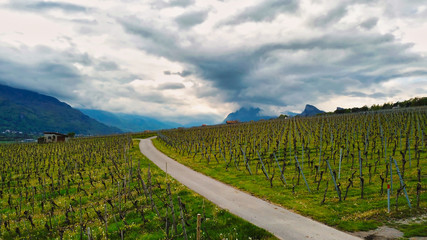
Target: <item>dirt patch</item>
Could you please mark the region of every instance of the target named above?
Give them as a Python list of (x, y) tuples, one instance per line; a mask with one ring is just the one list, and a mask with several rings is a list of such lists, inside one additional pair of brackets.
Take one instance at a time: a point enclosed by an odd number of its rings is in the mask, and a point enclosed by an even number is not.
[[(379, 228), (378, 229), (369, 231), (361, 232), (355, 232), (351, 234), (358, 237), (359, 237), (366, 240), (389, 240), (402, 239), (404, 234), (400, 231), (394, 228), (392, 228), (387, 226), (383, 226)], [(411, 237), (413, 238), (408, 238), (411, 240), (427, 240), (427, 237)], [(415, 221), (409, 221), (401, 220), (409, 223), (413, 223)]]
[(427, 223), (427, 213), (425, 214), (424, 214), (410, 218), (403, 219), (395, 221), (395, 223), (402, 224), (414, 224)]
[(396, 229), (385, 226), (383, 226), (379, 228), (378, 229), (364, 232), (355, 232), (354, 235), (362, 238), (368, 240), (388, 240), (399, 239), (403, 237), (403, 233), (400, 231)]

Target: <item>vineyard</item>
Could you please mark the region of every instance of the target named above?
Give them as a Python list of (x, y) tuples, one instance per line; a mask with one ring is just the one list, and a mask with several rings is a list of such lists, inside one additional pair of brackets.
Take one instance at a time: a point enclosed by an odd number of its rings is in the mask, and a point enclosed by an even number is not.
[(196, 238), (197, 213), (201, 214), (201, 239), (237, 238), (237, 235), (245, 238), (252, 237), (256, 239), (274, 239), (270, 234), (220, 209), (189, 190), (171, 178), (167, 178), (163, 172), (155, 166), (150, 166), (149, 161), (139, 152), (138, 141), (132, 139), (129, 135), (75, 139), (66, 143), (44, 144), (0, 144), (0, 172), (1, 176), (0, 203), (0, 239), (179, 239)]
[[(426, 133), (427, 107), (361, 113), (327, 115), (305, 118), (278, 119), (274, 120), (163, 131), (159, 133), (159, 140), (155, 140), (155, 145), (165, 153), (190, 167), (234, 186), (328, 224), (349, 231), (368, 230), (384, 224), (392, 225), (399, 219), (414, 217), (424, 217), (424, 222), (415, 223), (410, 226), (396, 226), (403, 228), (412, 228), (416, 234), (426, 234), (425, 214), (427, 213), (426, 173), (427, 167), (427, 138)], [(388, 190), (390, 194), (390, 206), (387, 201)]]

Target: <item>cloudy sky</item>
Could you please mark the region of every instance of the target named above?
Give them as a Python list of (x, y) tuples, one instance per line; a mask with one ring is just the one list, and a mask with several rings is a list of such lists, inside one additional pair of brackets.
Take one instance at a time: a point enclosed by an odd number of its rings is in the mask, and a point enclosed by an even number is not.
[(320, 0), (89, 0), (36, 1), (32, 0), (0, 0), (0, 84), (27, 89), (54, 96), (74, 107), (140, 114), (161, 117), (165, 120), (184, 122), (196, 120), (219, 123), (229, 113), (243, 106), (261, 107), (268, 114), (279, 114), (286, 111), (301, 111), (306, 103), (313, 104), (323, 110), (332, 111), (338, 107), (353, 107), (408, 99), (412, 97), (427, 96), (427, 4), (425, 0), (338, 1)]

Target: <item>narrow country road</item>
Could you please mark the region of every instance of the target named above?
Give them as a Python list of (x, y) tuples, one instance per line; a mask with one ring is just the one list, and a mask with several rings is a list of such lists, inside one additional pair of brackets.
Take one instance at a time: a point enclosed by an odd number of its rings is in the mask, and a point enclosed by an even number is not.
[(333, 228), (289, 211), (283, 208), (267, 202), (243, 192), (195, 171), (183, 165), (168, 157), (155, 148), (152, 143), (151, 138), (140, 140), (140, 150), (144, 155), (164, 171), (166, 171), (166, 165), (168, 174), (189, 188), (203, 196), (220, 207), (270, 232), (280, 239), (287, 240), (314, 239), (319, 240), (323, 239), (328, 240), (344, 240), (359, 239), (359, 238), (337, 230)]

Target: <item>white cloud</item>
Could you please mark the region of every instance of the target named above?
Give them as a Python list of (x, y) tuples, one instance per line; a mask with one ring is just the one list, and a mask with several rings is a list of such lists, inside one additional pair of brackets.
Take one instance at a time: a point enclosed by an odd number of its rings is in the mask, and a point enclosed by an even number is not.
[(261, 107), (267, 112), (276, 113), (303, 108), (309, 102), (326, 110), (334, 110), (337, 106), (349, 107), (404, 99), (427, 94), (427, 41), (427, 8), (424, 1), (343, 1), (337, 2), (312, 0), (294, 1), (269, 1), (163, 0), (142, 1), (94, 0), (65, 0), (52, 2), (0, 0), (0, 83), (38, 91), (58, 97), (74, 106), (157, 116), (170, 120), (180, 119), (184, 122), (193, 117), (199, 116), (219, 122), (230, 112), (241, 106)]

